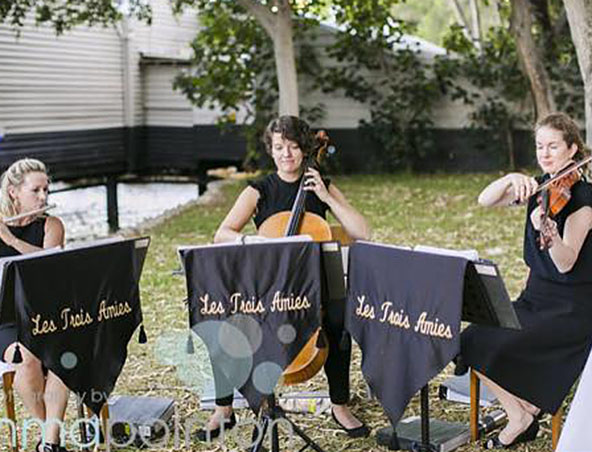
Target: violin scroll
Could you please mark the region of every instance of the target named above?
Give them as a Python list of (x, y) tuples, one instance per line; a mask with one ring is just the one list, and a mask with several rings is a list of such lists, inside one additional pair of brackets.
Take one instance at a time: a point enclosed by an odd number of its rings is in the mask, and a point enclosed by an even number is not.
[(315, 160), (317, 165), (320, 165), (322, 161), (326, 155), (333, 155), (336, 151), (335, 146), (331, 144), (330, 138), (325, 130), (319, 130), (315, 136), (317, 142), (317, 146), (314, 152), (316, 155)]

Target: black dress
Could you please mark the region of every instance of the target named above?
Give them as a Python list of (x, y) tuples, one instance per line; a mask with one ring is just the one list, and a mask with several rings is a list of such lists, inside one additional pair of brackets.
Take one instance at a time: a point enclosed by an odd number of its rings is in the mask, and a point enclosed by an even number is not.
[[(46, 217), (41, 217), (25, 226), (9, 226), (10, 230), (15, 237), (35, 246), (43, 247), (45, 228)], [(16, 325), (13, 321), (8, 322), (4, 322), (0, 320), (0, 360), (3, 360), (4, 354), (7, 348), (12, 344), (17, 341), (17, 332)], [(20, 254), (17, 250), (9, 246), (0, 239), (0, 257), (16, 256)]]
[[(349, 372), (351, 357), (351, 337), (343, 331), (343, 326), (337, 319), (343, 319), (343, 313), (334, 312), (323, 317), (323, 328), (327, 336), (329, 345), (329, 352), (324, 368), (329, 384), (329, 394), (333, 404), (346, 404), (349, 400)], [(290, 211), (297, 195), (300, 180), (291, 183), (283, 181), (277, 174), (273, 173), (248, 184), (259, 192), (259, 198), (254, 218), (257, 229), (268, 218), (277, 212)], [(314, 213), (325, 219), (329, 206), (323, 202), (313, 193), (309, 193), (305, 201), (305, 211)], [(213, 364), (217, 393), (221, 394), (228, 385), (223, 374), (218, 372)], [(233, 395), (225, 397), (216, 397), (217, 406), (227, 406), (232, 405)], [(328, 189), (330, 180), (323, 177), (323, 181)], [(345, 302), (342, 307), (345, 309)]]
[[(573, 269), (564, 274), (559, 273), (552, 261), (548, 251), (540, 251), (537, 242), (538, 232), (534, 229), (530, 220), (530, 213), (538, 206), (533, 196), (528, 203), (524, 244), (524, 258), (531, 271), (525, 288), (513, 305), (522, 326), (520, 331), (476, 325), (469, 326), (461, 335), (461, 354), (464, 362), (485, 375), (511, 393), (531, 403), (549, 413), (555, 413), (585, 365), (592, 343), (592, 234), (588, 233)], [(555, 218), (562, 237), (566, 220), (570, 214), (585, 206), (592, 206), (592, 185), (582, 180), (571, 187), (572, 197), (562, 211)]]
[[(279, 177), (276, 172), (255, 181), (249, 182), (249, 185), (259, 192), (259, 198), (254, 218), (254, 222), (257, 228), (269, 217), (279, 212), (286, 211), (290, 211), (295, 200), (300, 183), (300, 179), (294, 182), (286, 182)], [(314, 193), (309, 193), (305, 200), (305, 211), (317, 214), (323, 218), (326, 218), (326, 213), (329, 209), (328, 205), (320, 200)], [(330, 184), (330, 180), (323, 177), (323, 181), (328, 189)]]

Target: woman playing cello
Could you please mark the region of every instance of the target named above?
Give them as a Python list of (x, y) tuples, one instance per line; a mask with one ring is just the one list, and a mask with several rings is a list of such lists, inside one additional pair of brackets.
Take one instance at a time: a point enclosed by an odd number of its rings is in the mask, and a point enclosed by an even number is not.
[[(214, 242), (242, 241), (242, 243), (260, 240), (259, 236), (245, 236), (240, 232), (252, 217), (257, 228), (269, 217), (279, 212), (291, 210), (297, 194), (301, 178), (306, 177), (304, 189), (309, 192), (305, 204), (305, 210), (325, 218), (327, 211), (331, 211), (350, 237), (354, 239), (367, 239), (369, 235), (369, 228), (363, 216), (354, 209), (335, 185), (322, 178), (317, 170), (310, 168), (304, 173), (303, 167), (306, 156), (316, 148), (316, 140), (307, 123), (299, 118), (291, 116), (282, 116), (270, 122), (264, 134), (264, 141), (266, 150), (273, 160), (276, 168), (275, 172), (249, 184), (242, 192), (216, 232)], [(366, 425), (353, 416), (347, 405), (349, 398), (349, 371), (351, 348), (351, 341), (347, 335), (347, 347), (341, 348), (342, 331), (325, 324), (329, 342), (329, 355), (324, 367), (328, 378), (333, 418), (351, 437), (359, 437), (368, 436), (369, 430)], [(233, 427), (236, 422), (232, 408), (232, 397), (217, 397), (215, 413), (210, 417), (205, 429), (198, 431), (197, 437), (203, 441), (208, 435), (213, 438), (219, 435), (221, 422), (225, 422), (226, 429)]]

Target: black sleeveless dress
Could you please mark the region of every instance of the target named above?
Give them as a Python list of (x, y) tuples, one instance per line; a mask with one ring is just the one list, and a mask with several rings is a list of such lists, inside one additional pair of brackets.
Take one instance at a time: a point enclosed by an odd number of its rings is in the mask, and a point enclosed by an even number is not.
[[(294, 182), (284, 182), (275, 172), (255, 181), (250, 181), (249, 185), (258, 191), (260, 195), (254, 217), (254, 221), (257, 228), (269, 217), (276, 213), (284, 211), (290, 211), (295, 200), (300, 183), (300, 179)], [(326, 213), (330, 207), (311, 192), (305, 201), (305, 211), (317, 214), (323, 218), (326, 218)], [(330, 186), (330, 179), (322, 178), (327, 188)]]
[[(552, 261), (548, 251), (540, 251), (537, 242), (538, 233), (531, 224), (530, 215), (537, 205), (533, 196), (528, 204), (524, 244), (524, 260), (531, 270), (526, 287), (513, 305), (522, 326), (520, 331), (476, 325), (469, 326), (461, 335), (461, 354), (464, 362), (485, 375), (511, 393), (531, 403), (549, 413), (555, 413), (584, 367), (592, 345), (592, 234), (588, 233), (573, 269), (565, 274), (559, 273)], [(592, 185), (580, 179), (572, 188), (572, 197), (562, 211), (555, 217), (560, 235), (562, 236), (566, 220), (570, 214), (585, 206), (592, 206)]]
[[(45, 228), (46, 217), (41, 217), (25, 226), (8, 226), (15, 237), (38, 247), (43, 247)], [(17, 331), (15, 322), (0, 322), (0, 360), (3, 360), (4, 354), (9, 345), (17, 341)], [(9, 246), (0, 239), (0, 258), (3, 257), (15, 256), (20, 254), (17, 250)]]

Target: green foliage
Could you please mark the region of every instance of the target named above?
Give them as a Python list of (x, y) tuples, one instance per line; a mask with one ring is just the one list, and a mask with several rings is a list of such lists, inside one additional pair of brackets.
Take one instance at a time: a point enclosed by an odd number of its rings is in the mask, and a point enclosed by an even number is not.
[(124, 14), (151, 23), (151, 7), (145, 0), (130, 0), (123, 5), (124, 2), (119, 2), (108, 0), (0, 0), (0, 22), (11, 23), (17, 30), (22, 26), (27, 15), (33, 14), (37, 24), (48, 23), (54, 28), (58, 35), (78, 25), (83, 24), (90, 26), (99, 24), (106, 25), (113, 24), (120, 20)]
[(483, 39), (480, 53), (467, 39), (459, 26), (452, 26), (444, 40), (448, 49), (456, 53), (437, 59), (435, 70), (445, 91), (453, 100), (460, 99), (473, 107), (470, 117), (473, 127), (479, 128), (484, 127), (491, 130), (495, 146), (506, 151), (508, 167), (514, 167), (514, 152), (512, 138), (512, 129), (530, 123), (534, 117), (534, 112), (524, 113), (521, 107), (525, 100), (525, 93), (529, 93), (529, 83), (520, 68), (515, 42), (509, 31), (504, 27), (492, 27)]
[(219, 124), (224, 127), (236, 124), (237, 111), (243, 109), (250, 126), (246, 128), (248, 147), (253, 154), (257, 149), (255, 133), (265, 122), (265, 115), (277, 97), (277, 86), (273, 79), (274, 69), (273, 49), (270, 41), (254, 18), (245, 13), (240, 7), (232, 2), (216, 2), (202, 1), (197, 4), (202, 28), (192, 43), (193, 54), (191, 69), (180, 74), (175, 78), (174, 87), (182, 92), (195, 105), (199, 107), (220, 108), (224, 114), (219, 118)]
[(338, 63), (332, 67), (326, 68), (321, 77), (321, 83), (324, 90), (330, 92), (341, 90), (345, 95), (369, 106), (371, 116), (369, 121), (362, 121), (361, 128), (382, 148), (378, 163), (382, 170), (414, 169), (419, 165), (419, 161), (428, 154), (433, 144), (430, 134), (432, 106), (440, 96), (439, 86), (429, 67), (419, 56), (419, 44), (406, 42), (403, 36), (411, 30), (406, 23), (397, 20), (391, 15), (390, 2), (369, 2), (357, 1), (343, 5), (338, 11), (336, 17), (341, 29), (337, 34), (335, 42), (328, 50), (328, 55)]
[[(515, 40), (509, 29), (510, 5), (508, 0), (499, 2), (501, 17), (506, 24), (490, 28), (483, 39), (481, 53), (468, 41), (459, 25), (451, 26), (443, 41), (445, 46), (452, 54), (438, 60), (436, 67), (441, 86), (452, 99), (460, 99), (474, 108), (470, 116), (473, 127), (484, 127), (493, 131), (494, 145), (507, 151), (509, 167), (513, 166), (512, 130), (518, 127), (530, 127), (535, 118), (534, 105), (530, 94), (530, 85), (520, 65)], [(556, 21), (566, 20), (562, 16), (563, 7), (561, 2), (553, 0), (548, 2), (539, 2), (539, 8), (535, 13), (533, 36), (543, 53), (545, 66), (551, 80), (552, 89), (558, 110), (565, 111), (576, 117), (583, 117), (584, 92), (575, 52), (568, 27), (558, 27)]]
[[(447, 34), (449, 27), (457, 25), (456, 22), (457, 18), (454, 9), (452, 0), (412, 0), (396, 4), (392, 9), (394, 15), (407, 22), (414, 25), (415, 29), (415, 34), (420, 37), (441, 46), (444, 46), (443, 41)], [(501, 0), (492, 1), (488, 0), (478, 0), (478, 6), (480, 14), (480, 19), (483, 29), (487, 29), (492, 26), (499, 25), (499, 17), (497, 12), (498, 4)], [(470, 0), (457, 0), (467, 20), (471, 20)]]
[[(196, 106), (222, 109), (219, 125), (223, 127), (237, 124), (237, 117), (243, 116), (242, 126), (247, 142), (247, 158), (245, 163), (247, 167), (256, 166), (261, 159), (263, 148), (260, 138), (267, 124), (277, 111), (278, 88), (272, 41), (254, 17), (250, 15), (234, 1), (218, 1), (198, 0), (189, 2), (198, 8), (198, 15), (202, 28), (192, 43), (194, 53), (191, 63), (191, 69), (176, 77), (174, 84)], [(318, 21), (300, 16), (295, 22), (294, 38), (297, 43), (297, 68), (300, 75), (316, 71), (317, 61), (313, 47), (305, 42), (314, 40), (311, 29)], [(322, 105), (301, 106), (301, 116), (313, 123), (323, 115)], [(175, 7), (181, 9), (186, 0), (177, 0)], [(295, 11), (305, 13), (302, 8)]]

